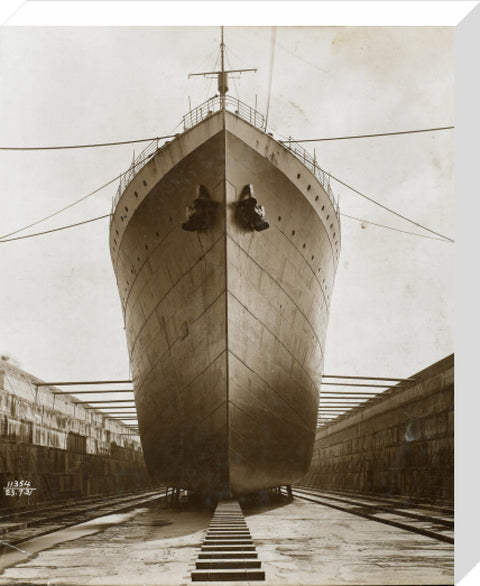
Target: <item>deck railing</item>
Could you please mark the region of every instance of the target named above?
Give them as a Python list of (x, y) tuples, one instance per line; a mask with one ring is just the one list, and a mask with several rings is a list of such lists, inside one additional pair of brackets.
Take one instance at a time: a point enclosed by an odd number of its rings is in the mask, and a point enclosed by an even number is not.
[(168, 144), (168, 140), (160, 148), (159, 143), (160, 139), (157, 138), (150, 142), (144, 150), (133, 160), (131, 165), (120, 177), (118, 188), (112, 202), (112, 215), (121, 196), (132, 179), (160, 149)]
[(225, 104), (225, 108), (254, 126), (265, 131), (265, 119), (263, 115), (243, 102), (231, 96), (225, 95), (224, 97), (216, 96), (209, 99), (183, 116), (183, 124), (184, 130), (188, 130), (213, 114), (223, 109), (223, 104)]
[(310, 169), (323, 186), (333, 205), (336, 213), (339, 211), (339, 202), (335, 198), (330, 183), (330, 176), (323, 170), (319, 167), (316, 161), (316, 158), (306, 151), (300, 144), (295, 142), (291, 137), (287, 140), (278, 141), (301, 161), (306, 167)]
[[(182, 119), (184, 132), (189, 130), (224, 108), (262, 131), (266, 132), (265, 116), (238, 99), (231, 96), (226, 95), (213, 97), (189, 111)], [(315, 158), (290, 137), (288, 140), (277, 140), (278, 143), (288, 150), (308, 168), (310, 169), (322, 185), (334, 207), (336, 213), (339, 213), (339, 202), (335, 198), (331, 188), (329, 175), (318, 166)], [(156, 153), (167, 145), (169, 141), (159, 145), (159, 139), (154, 139), (132, 162), (131, 166), (121, 175), (118, 189), (112, 203), (112, 213), (126, 188), (133, 178)], [(272, 138), (274, 134), (268, 133)]]

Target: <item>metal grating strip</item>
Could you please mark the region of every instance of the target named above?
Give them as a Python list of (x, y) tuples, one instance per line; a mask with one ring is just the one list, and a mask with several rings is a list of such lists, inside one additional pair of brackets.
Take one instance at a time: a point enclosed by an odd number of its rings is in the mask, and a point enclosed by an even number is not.
[(238, 501), (221, 501), (217, 506), (201, 547), (196, 563), (196, 569), (192, 571), (192, 581), (220, 581), (224, 582), (235, 581), (242, 581), (265, 580), (265, 573), (261, 568), (261, 563), (257, 558), (257, 553)]

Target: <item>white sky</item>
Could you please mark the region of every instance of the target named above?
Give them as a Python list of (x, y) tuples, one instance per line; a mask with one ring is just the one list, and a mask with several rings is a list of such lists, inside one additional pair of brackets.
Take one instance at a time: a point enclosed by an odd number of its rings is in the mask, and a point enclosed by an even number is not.
[[(219, 27), (169, 27), (3, 28), (0, 35), (1, 115), (1, 142), (2, 146), (76, 144), (130, 139), (169, 134), (188, 110), (188, 97), (194, 106), (216, 92), (215, 83), (199, 78), (186, 79), (188, 73), (213, 69), (218, 52)], [(277, 27), (269, 125), (276, 135), (311, 138), (435, 127), (453, 125), (453, 27)], [(108, 219), (56, 234), (1, 245), (0, 266), (4, 282), (0, 292), (0, 353), (12, 356), (25, 369), (45, 379), (73, 379), (114, 378), (128, 376), (128, 362), (120, 305), (108, 250)], [(452, 352), (453, 278), (453, 245), (386, 230), (343, 218), (341, 257), (334, 290), (325, 361), (325, 373), (391, 376), (408, 376)], [(321, 166), (366, 194), (445, 235), (454, 236), (453, 191), (453, 131), (313, 144)], [(3, 187), (0, 234), (9, 233), (81, 197), (119, 174), (131, 163), (132, 145), (97, 149), (37, 152), (0, 152), (0, 165)], [(225, 35), (230, 66), (259, 68), (230, 84), (231, 94), (266, 111), (272, 27), (227, 28)], [(344, 213), (402, 229), (421, 232), (333, 182)], [(30, 231), (39, 231), (108, 213), (115, 184), (75, 207)]]

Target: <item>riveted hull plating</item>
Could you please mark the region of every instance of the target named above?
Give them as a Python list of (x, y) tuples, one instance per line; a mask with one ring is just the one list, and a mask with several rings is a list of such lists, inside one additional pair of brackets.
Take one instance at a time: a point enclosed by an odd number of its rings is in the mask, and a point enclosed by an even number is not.
[[(123, 308), (141, 439), (149, 472), (158, 480), (171, 486), (218, 494), (241, 494), (298, 481), (308, 470), (314, 442), (329, 302), (339, 251), (340, 226), (332, 204), (320, 183), (297, 158), (267, 135), (229, 112), (219, 112), (161, 149), (135, 176), (116, 206), (111, 227), (111, 252)], [(192, 203), (198, 184), (206, 186), (213, 200), (218, 202), (218, 218), (209, 230), (189, 233), (181, 229), (186, 207)], [(245, 185), (252, 184), (259, 203), (265, 206), (270, 229), (260, 232), (246, 229), (237, 221), (235, 205)]]

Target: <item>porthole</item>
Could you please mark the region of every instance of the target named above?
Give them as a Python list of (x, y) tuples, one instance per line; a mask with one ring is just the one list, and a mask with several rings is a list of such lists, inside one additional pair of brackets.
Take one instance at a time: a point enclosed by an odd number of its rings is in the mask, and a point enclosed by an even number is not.
[(159, 236), (159, 232), (158, 231), (155, 233), (158, 238)]
[(298, 179), (302, 176), (301, 175), (299, 172), (297, 175), (297, 179)]
[(327, 214), (326, 218), (328, 221), (329, 217), (329, 214)]
[(318, 194), (315, 198), (315, 201), (318, 201), (319, 197)]
[(336, 234), (334, 231), (333, 237), (335, 238)]
[(137, 261), (140, 262), (140, 257), (137, 257)]
[(330, 229), (334, 228), (333, 227), (333, 223), (331, 224), (330, 225)]
[(118, 230), (117, 229), (116, 231), (117, 237), (119, 234)]
[(325, 208), (324, 204), (321, 209), (323, 211)]
[(171, 217), (169, 217), (169, 222), (172, 222), (173, 220), (173, 218)]
[(146, 186), (147, 186), (147, 183), (144, 179), (143, 181), (143, 185)]
[(148, 250), (148, 246), (146, 243), (145, 248), (147, 250)]
[(122, 216), (120, 216), (121, 221), (123, 222), (124, 221), (124, 217)]
[(305, 249), (306, 245), (304, 242), (302, 248)]
[(281, 216), (278, 216), (278, 220), (280, 223), (281, 220)]
[(117, 244), (116, 238), (115, 240), (114, 238), (114, 243)]
[(314, 259), (314, 255), (312, 255), (311, 258), (312, 262)]
[(125, 206), (125, 211), (128, 212), (129, 210), (128, 211), (128, 207)]
[(307, 191), (310, 191), (311, 190), (311, 186), (310, 183), (307, 187)]
[(295, 230), (291, 230), (293, 231), (291, 233), (293, 237), (295, 234)]
[(137, 199), (138, 197), (138, 192), (136, 191), (135, 190), (134, 194)]

